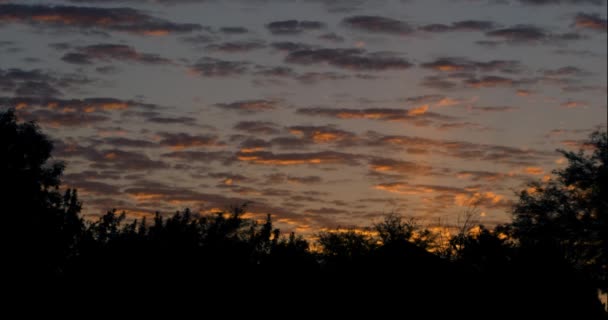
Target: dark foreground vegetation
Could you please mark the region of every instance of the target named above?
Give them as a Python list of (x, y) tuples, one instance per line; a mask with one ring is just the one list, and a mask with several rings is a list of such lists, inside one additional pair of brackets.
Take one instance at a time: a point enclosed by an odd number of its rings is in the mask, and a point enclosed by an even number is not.
[(33, 123), (18, 123), (12, 111), (0, 114), (0, 189), (2, 249), (5, 291), (24, 301), (47, 300), (67, 307), (77, 301), (103, 309), (142, 299), (148, 303), (137, 308), (150, 309), (173, 303), (176, 309), (195, 309), (201, 317), (219, 318), (247, 314), (252, 317), (295, 318), (357, 315), (375, 318), (435, 318), (440, 315), (473, 318), (514, 318), (605, 319), (606, 315), (598, 297), (598, 289), (607, 290), (608, 246), (608, 149), (606, 131), (592, 134), (585, 153), (562, 152), (569, 162), (569, 166), (555, 171), (553, 180), (533, 184), (521, 193), (514, 209), (512, 223), (491, 229), (466, 223), (451, 239), (442, 239), (410, 220), (391, 214), (381, 222), (365, 230), (351, 230), (320, 233), (312, 251), (310, 242), (293, 234), (285, 235), (273, 227), (272, 221), (258, 222), (241, 217), (245, 209), (242, 205), (211, 216), (199, 216), (187, 210), (168, 216), (158, 214), (151, 220), (128, 221), (122, 213), (111, 211), (96, 221), (83, 220), (76, 190), (59, 191), (62, 165), (49, 163), (52, 145)]

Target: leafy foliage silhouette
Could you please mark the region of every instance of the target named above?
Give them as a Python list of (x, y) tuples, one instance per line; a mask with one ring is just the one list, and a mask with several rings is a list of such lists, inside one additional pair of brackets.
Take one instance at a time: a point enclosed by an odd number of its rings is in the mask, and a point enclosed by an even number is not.
[[(225, 212), (202, 216), (187, 209), (168, 216), (157, 213), (152, 220), (128, 220), (126, 214), (111, 210), (94, 221), (83, 219), (76, 189), (60, 192), (63, 164), (51, 162), (52, 144), (34, 123), (18, 123), (13, 110), (0, 114), (0, 162), (2, 218), (1, 231), (7, 277), (13, 277), (29, 288), (43, 287), (50, 283), (74, 296), (87, 297), (117, 295), (127, 298), (154, 295), (188, 291), (195, 296), (201, 296), (207, 308), (217, 308), (216, 303), (226, 303), (234, 309), (245, 301), (266, 311), (273, 305), (314, 315), (343, 316), (368, 311), (376, 317), (424, 314), (430, 316), (466, 315), (470, 318), (483, 318), (493, 314), (505, 316), (572, 316), (583, 319), (602, 319), (606, 316), (594, 290), (606, 288), (607, 228), (606, 166), (607, 154), (606, 133), (593, 133), (590, 142), (591, 153), (562, 152), (569, 162), (567, 167), (555, 171), (556, 178), (544, 183), (535, 182), (519, 194), (519, 201), (515, 207), (513, 223), (490, 229), (467, 220), (457, 233), (444, 244), (428, 229), (392, 213), (368, 229), (339, 229), (320, 232), (314, 244), (293, 233), (286, 236), (274, 227), (270, 215), (262, 222), (243, 218), (248, 204), (234, 206)], [(243, 312), (253, 312), (251, 308), (242, 308)]]
[(568, 160), (566, 168), (554, 170), (554, 178), (546, 182), (532, 182), (527, 189), (520, 192), (519, 201), (514, 209), (513, 236), (520, 242), (521, 246), (536, 253), (545, 252), (552, 252), (564, 259), (572, 266), (590, 276), (598, 287), (608, 291), (608, 141), (606, 132), (594, 132), (584, 146), (589, 151), (569, 152), (560, 150), (561, 154)]

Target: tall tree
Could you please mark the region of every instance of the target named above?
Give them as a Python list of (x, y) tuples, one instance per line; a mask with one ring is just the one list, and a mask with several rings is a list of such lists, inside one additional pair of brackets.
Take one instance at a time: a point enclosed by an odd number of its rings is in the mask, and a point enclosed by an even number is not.
[(519, 194), (519, 200), (514, 209), (513, 234), (523, 248), (535, 248), (558, 254), (572, 266), (590, 276), (599, 288), (607, 289), (608, 257), (608, 151), (607, 132), (593, 132), (579, 152), (570, 152), (559, 150), (568, 161), (567, 167), (553, 171), (554, 177), (547, 182), (534, 182)]
[(19, 123), (12, 109), (0, 114), (0, 189), (0, 198), (2, 246), (6, 249), (6, 260), (9, 270), (25, 275), (29, 278), (49, 277), (61, 274), (67, 260), (75, 254), (77, 238), (83, 229), (79, 214), (81, 206), (75, 190), (67, 190), (63, 196), (59, 190), (61, 175), (64, 167), (62, 163), (51, 163), (52, 143), (33, 122)]

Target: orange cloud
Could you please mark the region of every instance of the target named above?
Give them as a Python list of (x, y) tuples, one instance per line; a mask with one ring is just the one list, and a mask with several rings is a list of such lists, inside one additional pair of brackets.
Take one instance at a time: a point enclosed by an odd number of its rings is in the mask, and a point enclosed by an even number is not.
[(607, 20), (602, 18), (599, 14), (591, 14), (579, 13), (575, 18), (575, 27), (581, 28), (590, 29), (598, 31), (606, 32), (607, 26)]
[(544, 173), (544, 171), (542, 168), (538, 167), (527, 167), (523, 170), (526, 174), (535, 175), (540, 175)]
[(36, 27), (53, 28), (73, 28), (84, 30), (100, 29), (132, 33), (142, 35), (163, 35), (169, 33), (183, 33), (201, 30), (202, 26), (195, 24), (187, 24), (175, 23), (159, 18), (151, 16), (132, 8), (108, 8), (96, 7), (62, 6), (7, 4), (0, 4), (0, 22), (19, 23), (32, 25)]
[(586, 107), (589, 105), (585, 102), (583, 101), (579, 101), (569, 100), (571, 101), (567, 101), (561, 104), (562, 107), (569, 108), (581, 108)]
[(169, 30), (165, 29), (158, 29), (154, 30), (147, 30), (142, 32), (143, 35), (154, 36), (165, 36), (169, 34), (170, 32)]
[(351, 165), (356, 164), (355, 155), (337, 152), (327, 151), (322, 152), (304, 153), (296, 153), (276, 154), (269, 152), (254, 152), (237, 154), (237, 159), (241, 161), (249, 162), (257, 164), (270, 165), (279, 165), (283, 166), (290, 165), (317, 164), (347, 164)]
[(421, 163), (417, 163), (406, 161), (402, 161), (385, 158), (377, 158), (370, 161), (370, 166), (372, 170), (380, 172), (394, 172), (404, 174), (425, 175), (429, 175), (433, 174), (433, 168), (429, 165)]
[(292, 134), (299, 136), (305, 139), (314, 143), (329, 143), (355, 139), (355, 135), (350, 132), (338, 129), (332, 126), (294, 126), (289, 129)]
[(429, 108), (429, 106), (428, 105), (424, 105), (419, 107), (411, 109), (408, 110), (407, 113), (409, 116), (413, 116), (422, 115), (426, 113)]
[(517, 91), (517, 95), (521, 97), (525, 97), (529, 96), (533, 94), (533, 91), (521, 89), (518, 89)]

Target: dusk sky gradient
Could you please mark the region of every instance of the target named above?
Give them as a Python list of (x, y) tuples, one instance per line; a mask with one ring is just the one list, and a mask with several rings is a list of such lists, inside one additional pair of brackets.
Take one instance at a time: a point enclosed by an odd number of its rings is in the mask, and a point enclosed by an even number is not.
[(65, 186), (77, 187), (87, 215), (99, 215), (110, 209), (126, 210), (132, 218), (160, 212), (169, 214), (187, 207), (202, 214), (251, 200), (248, 217), (261, 218), (270, 212), (281, 229), (307, 234), (327, 228), (366, 224), (389, 212), (420, 217), (426, 223), (455, 223), (459, 216), (474, 207), (481, 223), (489, 225), (508, 221), (515, 194), (529, 180), (546, 178), (565, 161), (555, 149), (576, 150), (592, 130), (607, 127), (607, 51), (606, 0), (347, 0), (132, 0), (0, 1), (0, 109), (15, 107), (21, 119), (36, 120), (55, 143), (54, 159), (66, 161)]

